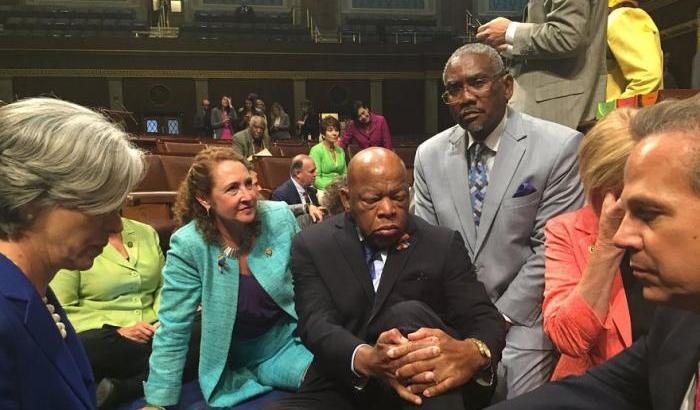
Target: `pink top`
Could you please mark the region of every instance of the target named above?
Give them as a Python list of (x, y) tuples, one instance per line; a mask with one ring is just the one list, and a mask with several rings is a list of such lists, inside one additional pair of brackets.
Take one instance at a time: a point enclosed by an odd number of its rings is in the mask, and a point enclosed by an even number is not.
[(378, 114), (371, 113), (369, 126), (366, 128), (359, 127), (355, 121), (349, 121), (346, 127), (344, 136), (338, 144), (343, 148), (347, 147), (354, 140), (357, 145), (359, 145), (360, 149), (364, 149), (373, 146), (377, 146), (392, 149), (392, 144), (390, 131), (387, 123), (384, 117)]
[(598, 230), (598, 220), (590, 205), (579, 210), (561, 215), (548, 221), (545, 227), (545, 286), (543, 307), (544, 323), (544, 330), (561, 353), (561, 357), (555, 369), (552, 380), (557, 380), (570, 375), (581, 375), (588, 369), (602, 363), (632, 344), (632, 332), (628, 304), (620, 272), (618, 271), (612, 285), (610, 302), (607, 317), (599, 317), (576, 289), (589, 260), (591, 246), (595, 244)]
[[(220, 140), (231, 140), (232, 138), (232, 134), (231, 130), (230, 125), (228, 126), (224, 126), (222, 129)], [(222, 109), (222, 121), (230, 120), (229, 119), (229, 113)]]

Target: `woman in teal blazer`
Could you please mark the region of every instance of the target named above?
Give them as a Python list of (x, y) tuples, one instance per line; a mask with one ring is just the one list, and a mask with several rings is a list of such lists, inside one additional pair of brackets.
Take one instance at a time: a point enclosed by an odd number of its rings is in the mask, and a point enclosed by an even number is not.
[(292, 236), (299, 230), (286, 204), (256, 200), (257, 194), (243, 158), (229, 148), (217, 147), (204, 150), (198, 154), (179, 193), (175, 211), (178, 221), (186, 224), (173, 235), (163, 274), (164, 281), (158, 315), (161, 324), (154, 337), (149, 376), (145, 386), (147, 408), (174, 405), (179, 399), (183, 368), (193, 319), (201, 307), (202, 332), (199, 365), (199, 382), (204, 397), (208, 404), (215, 407), (231, 406), (274, 389), (296, 390), (300, 385), (304, 374), (312, 359), (312, 355), (295, 335), (297, 317), (294, 307), (292, 281), (289, 265)]

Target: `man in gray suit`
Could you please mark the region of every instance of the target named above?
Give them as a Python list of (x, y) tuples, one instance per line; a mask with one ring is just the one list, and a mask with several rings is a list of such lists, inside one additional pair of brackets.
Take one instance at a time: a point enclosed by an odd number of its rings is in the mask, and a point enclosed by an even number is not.
[(547, 220), (561, 213), (579, 208), (584, 198), (578, 174), (576, 154), (582, 135), (573, 129), (529, 116), (507, 108), (508, 99), (512, 96), (513, 81), (496, 50), (486, 45), (476, 43), (466, 45), (455, 51), (446, 64), (443, 79), (446, 90), (442, 97), (458, 124), (432, 137), (418, 147), (414, 169), (415, 213), (429, 222), (459, 231), (464, 239), (480, 280), (484, 283), (490, 297), (509, 324), (506, 347), (498, 371), (499, 378), (494, 401), (509, 398), (533, 389), (548, 380), (555, 363), (552, 344), (543, 333), (541, 309), (544, 285), (544, 225)]
[(605, 101), (606, 67), (606, 46), (607, 0), (529, 0), (527, 8), (527, 16), (523, 24), (500, 17), (478, 28), (477, 39), (497, 49), (514, 60), (513, 73), (516, 83), (511, 105), (516, 110), (574, 128), (581, 122), (594, 119), (598, 102)]

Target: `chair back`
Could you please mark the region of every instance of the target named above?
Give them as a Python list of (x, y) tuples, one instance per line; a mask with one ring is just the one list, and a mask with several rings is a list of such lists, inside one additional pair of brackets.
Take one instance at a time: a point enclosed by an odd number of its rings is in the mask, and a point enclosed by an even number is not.
[(255, 156), (253, 159), (254, 167), (258, 175), (259, 183), (262, 188), (273, 190), (286, 181), (289, 177), (289, 171), (291, 166), (292, 158), (287, 157)]

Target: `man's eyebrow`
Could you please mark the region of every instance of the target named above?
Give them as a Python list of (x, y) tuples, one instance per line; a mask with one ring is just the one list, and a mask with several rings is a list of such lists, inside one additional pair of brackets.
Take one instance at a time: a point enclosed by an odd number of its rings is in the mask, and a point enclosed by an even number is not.
[(626, 200), (628, 208), (654, 208), (662, 210), (668, 209), (668, 206), (661, 201), (657, 198), (650, 196), (646, 194), (639, 194), (630, 197)]

